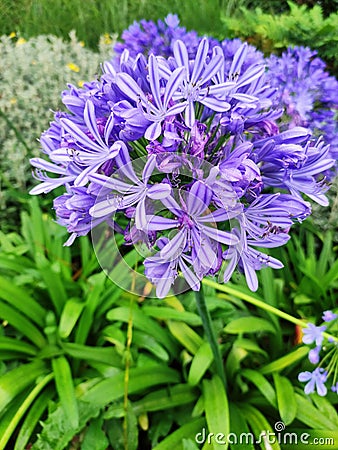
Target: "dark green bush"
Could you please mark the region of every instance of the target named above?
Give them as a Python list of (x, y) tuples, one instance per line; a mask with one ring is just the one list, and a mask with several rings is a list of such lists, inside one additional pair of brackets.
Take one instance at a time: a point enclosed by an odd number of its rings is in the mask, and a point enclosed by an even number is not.
[(259, 8), (252, 10), (245, 8), (240, 8), (235, 15), (231, 17), (224, 15), (222, 19), (224, 26), (223, 34), (229, 38), (233, 38), (237, 37), (246, 39), (252, 44), (259, 48), (267, 55), (272, 52), (280, 53), (289, 46), (299, 45), (311, 47), (316, 49), (320, 57), (326, 61), (331, 72), (337, 74), (338, 72), (338, 64), (336, 57), (338, 50), (338, 37), (337, 33), (338, 23), (338, 12), (331, 13), (328, 17), (324, 17), (322, 8), (316, 4), (311, 10), (305, 5), (300, 6), (288, 1), (289, 11), (283, 13), (278, 15), (272, 15)]

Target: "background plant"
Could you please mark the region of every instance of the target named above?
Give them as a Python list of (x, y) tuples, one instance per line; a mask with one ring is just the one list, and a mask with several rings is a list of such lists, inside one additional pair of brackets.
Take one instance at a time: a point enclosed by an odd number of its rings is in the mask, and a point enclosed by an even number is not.
[(0, 40), (0, 50), (2, 57), (0, 77), (1, 92), (0, 101), (0, 135), (1, 147), (0, 162), (1, 166), (0, 191), (0, 219), (4, 226), (14, 220), (18, 221), (18, 217), (15, 212), (18, 207), (17, 198), (20, 192), (26, 192), (32, 181), (29, 158), (38, 154), (39, 150), (38, 138), (42, 130), (47, 128), (51, 118), (51, 109), (58, 110), (61, 106), (60, 92), (66, 88), (68, 83), (76, 85), (96, 76), (99, 70), (102, 59), (110, 56), (112, 39), (102, 37), (100, 45), (100, 52), (95, 53), (78, 40), (74, 32), (71, 32), (69, 43), (55, 36), (41, 36), (25, 41), (21, 36), (2, 36)]
[(65, 238), (65, 232), (39, 210), (36, 199), (32, 199), (30, 214), (22, 213), (22, 229), (20, 234), (0, 235), (1, 250), (0, 263), (1, 271), (0, 314), (3, 320), (0, 339), (0, 357), (2, 362), (0, 416), (0, 448), (22, 449), (30, 442), (33, 449), (115, 449), (196, 449), (195, 436), (206, 426), (210, 432), (239, 433), (251, 431), (258, 437), (262, 429), (274, 431), (274, 423), (282, 419), (290, 432), (298, 428), (306, 429), (314, 438), (337, 427), (337, 416), (331, 404), (338, 401), (334, 394), (325, 399), (315, 394), (306, 397), (296, 379), (300, 364), (309, 350), (295, 343), (295, 326), (248, 304), (246, 298), (260, 301), (272, 306), (282, 302), (281, 279), (268, 269), (262, 273), (263, 288), (254, 295), (246, 288), (243, 275), (219, 291), (206, 283), (205, 295), (226, 363), (227, 389), (215, 373), (212, 352), (205, 338), (192, 293), (159, 301), (138, 298), (122, 292), (100, 272), (87, 238), (81, 238), (77, 250), (72, 252), (60, 244)]
[(311, 47), (315, 46), (319, 56), (327, 62), (333, 74), (337, 74), (338, 68), (336, 59), (336, 55), (338, 50), (338, 43), (336, 30), (338, 25), (338, 14), (336, 10), (327, 17), (323, 17), (323, 10), (321, 6), (316, 5), (312, 8), (307, 8), (305, 4), (299, 6), (292, 2), (288, 2), (290, 10), (280, 14), (270, 14), (260, 7), (253, 9), (248, 9), (244, 7), (239, 8), (234, 15), (230, 17), (223, 15), (224, 33), (228, 38), (239, 37), (244, 38), (267, 54), (274, 52), (279, 53), (284, 50), (289, 46), (301, 45)]

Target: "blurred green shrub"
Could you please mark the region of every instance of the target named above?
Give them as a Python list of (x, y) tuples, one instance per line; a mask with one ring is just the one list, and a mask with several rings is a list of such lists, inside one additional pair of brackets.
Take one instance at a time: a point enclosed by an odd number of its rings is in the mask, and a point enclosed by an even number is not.
[(247, 40), (252, 44), (259, 48), (267, 55), (273, 52), (280, 53), (289, 46), (301, 45), (316, 49), (319, 56), (327, 62), (329, 70), (334, 74), (338, 74), (338, 62), (336, 56), (338, 52), (338, 12), (332, 13), (325, 19), (321, 6), (315, 5), (311, 10), (305, 5), (299, 5), (288, 1), (289, 11), (278, 15), (272, 15), (263, 11), (260, 7), (253, 10), (241, 7), (234, 16), (230, 17), (225, 15), (222, 18), (224, 26), (224, 34), (229, 38), (239, 37)]

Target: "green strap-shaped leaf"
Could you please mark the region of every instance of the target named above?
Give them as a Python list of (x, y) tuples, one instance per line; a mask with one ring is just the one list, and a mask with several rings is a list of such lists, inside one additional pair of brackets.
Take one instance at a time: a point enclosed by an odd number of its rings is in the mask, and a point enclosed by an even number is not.
[(32, 342), (40, 348), (44, 347), (46, 345), (46, 341), (43, 335), (37, 327), (28, 319), (17, 310), (4, 302), (0, 301), (0, 318), (9, 322), (12, 326), (18, 330), (24, 335)]
[[(242, 413), (250, 427), (254, 435), (254, 442), (259, 445), (264, 450), (268, 448), (271, 450), (280, 450), (280, 447), (278, 441), (274, 436), (275, 430), (273, 430), (269, 423), (263, 414), (258, 410), (249, 404), (242, 404), (244, 405), (239, 405)], [(269, 433), (271, 433), (269, 438)]]
[(79, 418), (78, 409), (75, 394), (71, 370), (69, 364), (67, 360), (64, 356), (60, 356), (60, 357), (52, 359), (52, 364), (55, 380), (57, 390), (60, 400), (61, 405), (64, 411), (65, 415), (70, 422), (72, 428), (76, 428), (78, 426)]
[(27, 292), (15, 285), (12, 281), (7, 279), (3, 277), (0, 277), (0, 297), (8, 302), (31, 320), (41, 327), (44, 326), (46, 313), (44, 308), (41, 307), (32, 297), (27, 294)]
[[(151, 331), (152, 336), (160, 343), (164, 345), (167, 350), (172, 354), (175, 354), (177, 351), (177, 346), (173, 340), (168, 332), (160, 326), (157, 322), (146, 315), (142, 310), (142, 309), (134, 305), (132, 316), (133, 318), (133, 327), (142, 331), (147, 332)], [(115, 321), (122, 321), (128, 323), (130, 319), (130, 311), (129, 307), (118, 307), (108, 311), (107, 316), (108, 320)]]
[(203, 393), (206, 419), (209, 433), (213, 433), (215, 437), (221, 432), (224, 436), (223, 438), (215, 439), (213, 442), (213, 446), (215, 450), (219, 450), (228, 448), (227, 437), (230, 431), (230, 417), (228, 401), (224, 385), (218, 375), (214, 375), (211, 380), (203, 380)]
[(0, 377), (0, 414), (8, 404), (21, 392), (38, 378), (38, 377), (43, 375), (46, 371), (46, 367), (42, 361), (36, 361), (27, 364), (23, 364), (6, 373)]
[(122, 363), (121, 358), (113, 347), (97, 347), (78, 344), (72, 343), (63, 343), (62, 347), (65, 352), (74, 358), (81, 359), (85, 361), (93, 361), (105, 363), (109, 364), (115, 367), (124, 367), (124, 364)]
[(260, 374), (269, 374), (275, 372), (279, 372), (285, 368), (304, 358), (308, 353), (310, 349), (306, 346), (302, 346), (296, 350), (266, 365), (259, 369)]
[(210, 343), (204, 342), (197, 351), (192, 361), (188, 377), (188, 383), (193, 386), (196, 386), (200, 381), (203, 376), (212, 363), (214, 358), (213, 359), (213, 354), (209, 344)]
[(276, 333), (276, 329), (271, 323), (264, 319), (250, 316), (251, 317), (242, 317), (231, 321), (224, 329), (225, 332), (231, 334), (254, 333), (265, 332)]
[(182, 426), (177, 430), (172, 433), (157, 445), (155, 446), (153, 450), (183, 450), (183, 439), (192, 438), (190, 439), (195, 440), (197, 434), (202, 432), (203, 429), (205, 429), (205, 421), (202, 417), (191, 421), (186, 424)]
[(21, 353), (26, 354), (32, 356), (36, 355), (37, 351), (36, 347), (33, 346), (23, 341), (21, 341), (15, 338), (7, 337), (0, 337), (0, 358), (4, 351), (8, 351), (13, 353), (13, 355), (17, 357), (17, 353)]
[(175, 321), (168, 321), (168, 327), (170, 332), (190, 353), (195, 354), (203, 343), (203, 339), (191, 328), (187, 324)]
[(67, 294), (65, 290), (64, 283), (59, 273), (55, 270), (53, 268), (50, 262), (44, 257), (40, 257), (39, 260), (40, 261), (39, 265), (40, 273), (48, 291), (50, 297), (55, 308), (55, 310), (58, 316), (60, 315), (65, 304), (67, 300)]
[[(163, 411), (167, 409), (191, 403), (197, 400), (198, 392), (186, 384), (179, 384), (174, 386), (152, 392), (146, 395), (140, 400), (133, 403), (133, 409), (136, 415), (139, 415), (146, 412), (159, 411)], [(105, 418), (116, 418), (123, 417), (124, 413), (124, 409), (122, 404), (112, 405), (105, 413)]]
[(244, 369), (239, 373), (253, 383), (258, 389), (261, 393), (268, 401), (274, 408), (277, 408), (277, 402), (276, 395), (275, 391), (269, 381), (260, 373), (254, 370), (250, 369)]
[[(153, 366), (138, 368), (132, 368), (129, 373), (128, 392), (130, 395), (148, 388), (163, 384), (165, 385), (169, 383), (178, 383), (180, 380), (180, 374), (172, 369), (161, 365), (154, 365)], [(125, 374), (121, 371), (120, 373), (116, 374), (109, 378), (101, 381), (88, 390), (81, 398), (83, 400), (102, 407), (124, 396), (125, 378)]]
[(143, 312), (148, 316), (163, 320), (170, 320), (181, 321), (186, 323), (190, 325), (197, 326), (202, 324), (201, 318), (196, 314), (190, 312), (184, 311), (179, 311), (172, 308), (166, 307), (160, 306), (162, 307), (156, 306), (143, 306)]
[(0, 433), (0, 449), (2, 450), (6, 446), (14, 431), (20, 421), (32, 403), (37, 397), (42, 389), (48, 384), (53, 377), (53, 374), (49, 374), (40, 381), (16, 408), (15, 413), (11, 418), (4, 431)]
[(165, 349), (149, 334), (136, 330), (133, 333), (132, 340), (133, 344), (140, 348), (144, 348), (154, 355), (159, 359), (163, 361), (169, 361), (169, 355)]
[(297, 413), (297, 404), (293, 387), (289, 379), (274, 372), (273, 376), (277, 397), (277, 403), (280, 416), (281, 420), (287, 425), (291, 424), (295, 418)]
[(335, 424), (336, 430), (338, 430), (338, 415), (337, 411), (331, 402), (325, 397), (320, 396), (316, 393), (314, 393), (310, 396), (314, 403), (321, 413), (327, 416), (331, 422)]
[(335, 429), (336, 424), (329, 419), (326, 415), (322, 413), (314, 406), (310, 400), (301, 395), (296, 393), (295, 396), (297, 404), (297, 419), (304, 423), (306, 425), (314, 429), (330, 430)]
[(78, 299), (69, 299), (65, 304), (61, 314), (59, 325), (59, 331), (60, 337), (64, 339), (68, 337), (71, 333), (75, 325), (78, 320), (85, 305), (86, 304)]
[(250, 439), (243, 438), (242, 436), (249, 436), (250, 431), (246, 421), (240, 409), (235, 403), (231, 402), (229, 403), (230, 417), (230, 433), (228, 437), (229, 444), (231, 449), (238, 450), (254, 450), (254, 446)]
[(32, 434), (43, 413), (47, 408), (49, 402), (55, 394), (54, 388), (49, 387), (42, 392), (37, 397), (35, 401), (30, 408), (20, 428), (15, 444), (14, 450), (20, 450), (25, 449), (27, 445), (32, 436)]

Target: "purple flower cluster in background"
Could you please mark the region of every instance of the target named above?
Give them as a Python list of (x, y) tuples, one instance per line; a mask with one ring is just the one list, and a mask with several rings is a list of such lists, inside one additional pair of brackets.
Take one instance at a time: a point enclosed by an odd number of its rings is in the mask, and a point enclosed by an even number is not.
[(260, 250), (280, 246), (288, 242), (290, 229), (294, 222), (302, 222), (311, 212), (310, 199), (324, 206), (329, 205), (325, 193), (328, 187), (323, 173), (332, 168), (336, 161), (325, 142), (303, 126), (286, 127), (282, 104), (277, 106), (278, 86), (274, 86), (272, 69), (267, 73), (263, 56), (252, 47), (237, 40), (219, 43), (179, 27), (177, 16), (169, 15), (165, 21), (134, 23), (122, 36), (128, 44), (117, 44), (115, 58), (103, 64), (103, 73), (99, 80), (87, 83), (81, 88), (71, 87), (61, 95), (68, 112), (57, 112), (50, 127), (40, 138), (42, 149), (49, 160), (34, 158), (35, 175), (42, 183), (32, 190), (32, 194), (46, 193), (60, 186), (65, 186), (66, 192), (55, 199), (54, 206), (58, 220), (71, 234), (66, 244), (70, 245), (76, 237), (88, 234), (92, 227), (104, 222), (125, 236), (126, 244), (142, 242), (147, 245), (152, 254), (144, 260), (145, 275), (154, 284), (158, 298), (165, 297), (180, 273), (192, 290), (199, 290), (202, 277), (218, 274), (220, 280), (227, 282), (236, 268), (243, 272), (249, 287), (253, 291), (258, 288), (256, 271), (266, 266), (279, 269), (283, 264)]
[(294, 47), (287, 50), (279, 57), (272, 55), (266, 60), (269, 80), (272, 86), (278, 87), (275, 99), (275, 104), (284, 106), (286, 127), (295, 126), (310, 127), (316, 136), (322, 135), (326, 142), (330, 144), (330, 153), (334, 159), (338, 159), (338, 81), (326, 71), (326, 65), (317, 55), (316, 51), (302, 47)]
[[(308, 356), (310, 363), (318, 366), (311, 372), (309, 371), (301, 372), (298, 377), (299, 381), (307, 383), (304, 389), (305, 394), (309, 394), (316, 392), (321, 396), (327, 395), (327, 388), (326, 383), (330, 380), (332, 391), (338, 393), (338, 340), (329, 339), (327, 343), (323, 347), (324, 339), (323, 333), (330, 329), (330, 332), (337, 331), (337, 321), (338, 315), (329, 310), (323, 313), (323, 320), (328, 325), (316, 326), (310, 322), (303, 332), (302, 342), (308, 345), (315, 344), (315, 347), (310, 350)], [(322, 360), (321, 359), (321, 353), (327, 353)]]

